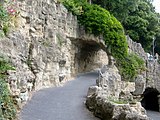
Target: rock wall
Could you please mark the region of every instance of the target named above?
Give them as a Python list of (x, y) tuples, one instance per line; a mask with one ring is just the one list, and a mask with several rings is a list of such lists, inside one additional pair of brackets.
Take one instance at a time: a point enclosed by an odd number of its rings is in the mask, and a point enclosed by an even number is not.
[[(129, 82), (121, 81), (121, 78), (117, 69), (115, 66), (111, 66), (107, 65), (102, 68), (99, 72), (99, 77), (97, 80), (97, 86), (91, 86), (88, 91), (87, 97), (86, 104), (89, 110), (93, 111), (94, 115), (104, 120), (147, 120), (151, 119), (147, 117), (146, 112), (144, 108), (151, 110), (157, 110), (160, 105), (160, 86), (160, 75), (159, 77), (160, 66), (157, 60), (158, 59), (153, 58), (151, 59), (149, 54), (145, 52), (141, 45), (141, 44), (134, 42), (127, 36), (128, 44), (128, 49), (129, 53), (134, 53), (141, 57), (145, 62), (146, 64), (146, 70), (145, 70), (135, 78), (135, 82)], [(151, 96), (152, 98), (149, 97)]]
[(141, 103), (134, 98), (133, 97), (131, 93), (132, 92), (134, 91), (134, 84), (127, 82), (123, 82), (122, 83), (121, 78), (116, 67), (107, 65), (105, 71), (105, 72), (100, 73), (100, 75), (97, 81), (97, 86), (91, 86), (88, 91), (86, 103), (86, 107), (87, 106), (89, 110), (93, 111), (94, 115), (102, 119), (103, 120), (149, 120), (144, 109), (141, 105)]
[(2, 56), (6, 56), (9, 58), (16, 69), (15, 71), (8, 71), (9, 75), (8, 81), (12, 94), (17, 97), (17, 99), (24, 101), (28, 100), (29, 92), (35, 90), (51, 86), (57, 86), (61, 85), (65, 82), (74, 77), (80, 72), (84, 72), (89, 71), (102, 66), (103, 64), (107, 64), (108, 62), (107, 54), (102, 50), (104, 43), (102, 39), (87, 35), (84, 30), (84, 29), (79, 27), (76, 17), (71, 14), (63, 5), (58, 2), (54, 0), (20, 0), (16, 2), (20, 12), (13, 24), (15, 28), (4, 38), (0, 40), (0, 52)]
[(129, 36), (125, 36), (127, 37), (128, 45), (128, 49), (129, 53), (133, 53), (132, 52), (137, 54), (138, 55), (142, 58), (144, 58), (142, 59), (146, 61), (147, 59), (147, 54), (144, 50), (140, 43), (137, 43), (133, 41), (132, 40)]
[[(143, 91), (142, 91), (136, 94), (142, 94), (144, 92), (145, 88), (154, 88), (158, 90), (160, 93), (160, 64), (158, 62), (158, 56), (156, 53), (156, 58), (154, 58), (150, 54), (145, 52), (140, 43), (133, 42), (129, 37), (128, 35), (127, 37), (129, 49), (129, 52), (133, 52), (137, 54), (145, 61), (146, 65), (146, 70), (138, 76), (136, 80), (137, 80), (137, 86), (141, 85), (142, 88), (142, 84), (144, 84), (143, 88), (144, 87)], [(152, 58), (150, 58), (151, 56)]]
[[(146, 70), (144, 72), (137, 76), (137, 78), (135, 80), (135, 91), (132, 93), (135, 95), (141, 95), (145, 97), (142, 100), (142, 104), (144, 104), (144, 107), (147, 106), (151, 105), (152, 107), (152, 101), (148, 100), (149, 98), (150, 97), (146, 98), (145, 99), (146, 93), (147, 92), (149, 96), (150, 92), (155, 91), (155, 93), (154, 92), (150, 94), (155, 94), (156, 94), (153, 102), (157, 102), (159, 104), (154, 107), (151, 108), (156, 109), (154, 108), (159, 107), (159, 112), (160, 110), (160, 78), (160, 64), (158, 63), (158, 59), (159, 57), (157, 53), (154, 57), (148, 53), (145, 53), (143, 48), (142, 47), (139, 43), (134, 42), (127, 36), (129, 48), (129, 52), (133, 52), (137, 54), (142, 58), (143, 58), (146, 64)], [(150, 91), (147, 90), (149, 89)], [(150, 105), (145, 105), (148, 104)], [(147, 102), (148, 101), (150, 102)]]

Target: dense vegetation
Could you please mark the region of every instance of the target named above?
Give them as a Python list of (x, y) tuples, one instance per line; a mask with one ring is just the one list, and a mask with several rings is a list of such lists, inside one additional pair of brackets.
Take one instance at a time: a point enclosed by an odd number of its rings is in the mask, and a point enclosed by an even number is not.
[(9, 33), (9, 29), (11, 26), (11, 24), (14, 20), (17, 14), (16, 7), (16, 1), (14, 0), (4, 0), (0, 1), (0, 37), (2, 37), (6, 35), (7, 35), (8, 31)]
[(129, 81), (133, 81), (134, 79), (137, 75), (145, 70), (145, 67), (144, 60), (143, 60), (135, 54), (132, 53), (130, 54), (126, 57), (121, 59), (124, 59), (120, 61), (122, 62), (118, 62), (117, 64), (119, 64), (119, 67), (118, 67), (120, 71), (120, 73), (123, 79)]
[(101, 35), (104, 39), (107, 46), (106, 51), (109, 55), (111, 53), (117, 61), (117, 65), (124, 80), (132, 80), (143, 67), (143, 60), (142, 60), (138, 57), (135, 55), (128, 55), (128, 47), (123, 27), (119, 21), (105, 9), (97, 5), (88, 3), (84, 0), (62, 0), (63, 3), (69, 11), (70, 11), (75, 15), (77, 15), (78, 19), (80, 24), (83, 25), (88, 33), (93, 34), (97, 36)]
[(160, 41), (160, 22), (159, 24), (160, 15), (157, 13), (156, 13), (152, 3), (153, 0), (93, 0), (91, 1), (95, 4), (101, 5), (104, 8), (108, 10), (121, 22), (125, 29), (126, 34), (127, 34), (135, 41), (141, 43), (147, 52), (151, 52), (152, 47), (153, 43), (152, 45), (153, 38), (156, 38), (156, 47), (155, 51), (159, 53), (160, 55), (160, 45), (159, 47)]
[(11, 67), (11, 66), (8, 62), (8, 61), (1, 57), (0, 60), (0, 120), (10, 120), (15, 119), (16, 115), (16, 108), (14, 104), (13, 98), (12, 98), (9, 89), (8, 91), (8, 86), (6, 81), (7, 75), (7, 70), (12, 70), (15, 68)]

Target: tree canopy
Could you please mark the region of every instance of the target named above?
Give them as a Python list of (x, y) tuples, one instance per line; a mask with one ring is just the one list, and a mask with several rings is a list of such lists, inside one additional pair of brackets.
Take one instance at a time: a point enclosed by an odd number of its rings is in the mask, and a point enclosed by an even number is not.
[[(160, 44), (160, 25), (159, 21), (160, 17), (158, 13), (155, 12), (155, 9), (152, 4), (152, 0), (93, 0), (93, 3), (101, 6), (110, 11), (110, 13), (114, 15), (122, 24), (124, 27), (126, 34), (127, 34), (135, 41), (141, 43), (145, 50), (149, 52), (151, 50), (153, 38), (156, 38), (156, 43), (159, 44)], [(159, 48), (160, 47), (156, 46), (156, 51), (160, 54)]]

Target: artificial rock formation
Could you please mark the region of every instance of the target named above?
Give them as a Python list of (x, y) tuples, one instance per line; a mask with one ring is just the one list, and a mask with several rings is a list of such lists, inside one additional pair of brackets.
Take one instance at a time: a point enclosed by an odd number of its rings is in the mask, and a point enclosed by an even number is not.
[(103, 40), (97, 37), (87, 35), (83, 29), (79, 27), (76, 17), (72, 15), (72, 13), (68, 12), (66, 8), (56, 0), (20, 0), (16, 2), (19, 9), (19, 14), (16, 19), (13, 23), (14, 28), (5, 38), (0, 39), (0, 50), (1, 56), (4, 56), (8, 58), (16, 69), (17, 70), (8, 71), (9, 76), (8, 81), (12, 94), (17, 97), (17, 101), (28, 101), (30, 91), (39, 89), (51, 86), (58, 86), (62, 84), (78, 74), (80, 72), (90, 71), (102, 66), (103, 64), (107, 64), (108, 59), (106, 53), (102, 49), (104, 48), (104, 44)]
[[(160, 92), (160, 66), (158, 62), (158, 55), (156, 58), (151, 55), (148, 53), (146, 53), (140, 43), (137, 43), (133, 41), (128, 37), (130, 36), (127, 36), (128, 44), (129, 48), (129, 52), (132, 53), (132, 52), (135, 53), (142, 58), (145, 62), (146, 66), (146, 69), (143, 73), (142, 71), (141, 75), (136, 78), (140, 80), (137, 80), (137, 84), (142, 84), (140, 85), (144, 84), (145, 85), (141, 87), (145, 87), (139, 89), (143, 89), (143, 93), (145, 89), (144, 88), (155, 88)], [(140, 94), (142, 94), (141, 90), (137, 95)], [(150, 58), (151, 56), (152, 58)]]
[(96, 116), (104, 120), (149, 120), (149, 118), (147, 117), (145, 109), (150, 110), (159, 111), (160, 105), (160, 89), (159, 85), (160, 81), (160, 76), (159, 70), (160, 72), (160, 66), (158, 62), (158, 57), (155, 58), (145, 52), (141, 45), (141, 44), (134, 42), (127, 35), (128, 45), (128, 49), (129, 53), (134, 53), (136, 54), (144, 60), (146, 65), (146, 69), (139, 74), (135, 79), (134, 82), (129, 82), (121, 81), (121, 78), (118, 71), (116, 67), (114, 66), (105, 65), (99, 72), (99, 77), (96, 82), (98, 86), (91, 86), (88, 91), (86, 103), (86, 105), (95, 115)]
[(141, 105), (141, 103), (136, 100), (138, 99), (133, 98), (132, 94), (130, 93), (134, 91), (134, 84), (129, 82), (123, 82), (122, 83), (121, 78), (116, 67), (114, 66), (107, 66), (105, 72), (101, 74), (100, 75), (97, 81), (97, 86), (91, 86), (89, 89), (87, 96), (86, 105), (95, 115), (103, 120), (149, 120), (144, 109)]
[[(147, 100), (151, 97), (147, 97), (147, 99), (144, 96), (144, 99), (142, 100), (142, 104), (145, 104), (144, 107), (149, 105), (146, 105), (146, 103), (151, 105), (158, 102), (157, 106), (159, 106), (159, 110), (157, 111), (160, 111), (160, 96), (159, 98), (160, 90), (160, 64), (158, 63), (159, 59), (158, 60), (159, 56), (157, 54), (153, 57), (154, 56), (150, 54), (145, 52), (141, 45), (141, 44), (134, 42), (127, 36), (128, 44), (130, 53), (133, 52), (140, 56), (145, 62), (146, 66), (146, 70), (144, 71), (139, 75), (137, 77), (135, 80), (136, 88), (135, 86), (135, 91), (132, 93), (135, 95), (147, 96), (149, 95), (146, 95), (146, 91), (144, 90), (151, 90), (148, 92), (147, 93), (149, 94), (151, 93), (157, 95), (153, 98), (155, 99), (154, 103), (145, 102), (151, 100)], [(149, 107), (145, 108), (147, 109)], [(156, 92), (153, 92), (154, 91)], [(155, 108), (156, 110), (156, 107)]]

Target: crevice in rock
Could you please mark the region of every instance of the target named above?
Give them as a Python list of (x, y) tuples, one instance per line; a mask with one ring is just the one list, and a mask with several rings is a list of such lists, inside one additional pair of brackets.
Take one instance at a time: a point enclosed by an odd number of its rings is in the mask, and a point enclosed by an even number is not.
[(141, 102), (142, 105), (146, 110), (159, 111), (159, 107), (158, 98), (159, 93), (156, 89), (152, 88), (146, 88), (146, 89), (143, 94), (143, 98)]
[(32, 65), (33, 62), (32, 57), (34, 45), (33, 46), (32, 40), (29, 46), (28, 57), (27, 56), (28, 60), (27, 58), (27, 64), (31, 72), (34, 74), (35, 78), (31, 81), (33, 85), (32, 90), (36, 89), (35, 88), (36, 78), (36, 74)]

